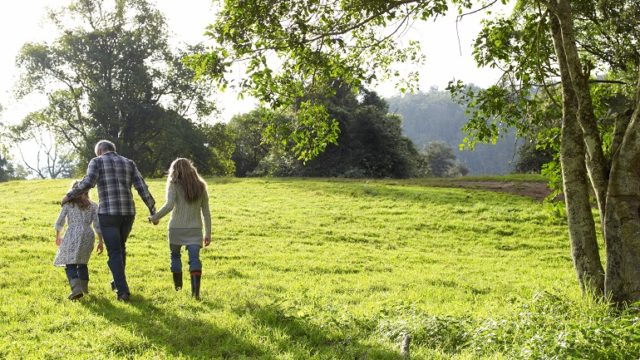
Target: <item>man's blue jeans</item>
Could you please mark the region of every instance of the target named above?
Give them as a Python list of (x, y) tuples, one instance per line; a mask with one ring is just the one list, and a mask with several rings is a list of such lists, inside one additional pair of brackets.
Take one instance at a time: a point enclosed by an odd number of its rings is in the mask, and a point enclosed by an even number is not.
[(67, 264), (65, 267), (65, 272), (69, 281), (73, 279), (89, 280), (89, 275), (88, 268), (87, 264)]
[(189, 272), (197, 271), (201, 271), (202, 265), (199, 258), (199, 254), (201, 247), (200, 245), (170, 245), (171, 257), (171, 272), (182, 272), (181, 251), (181, 247), (185, 246), (187, 250), (189, 258)]
[(118, 294), (128, 294), (130, 293), (125, 274), (126, 258), (126, 242), (131, 230), (135, 216), (129, 215), (107, 215), (99, 214), (99, 221), (102, 234), (108, 255), (108, 259), (107, 263), (112, 274), (114, 283)]

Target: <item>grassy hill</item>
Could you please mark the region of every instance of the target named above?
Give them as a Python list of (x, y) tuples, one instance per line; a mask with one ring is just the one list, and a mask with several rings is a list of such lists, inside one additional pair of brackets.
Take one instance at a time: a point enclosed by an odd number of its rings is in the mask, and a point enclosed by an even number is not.
[[(58, 204), (70, 181), (29, 181), (0, 183), (0, 358), (137, 358), (398, 359), (401, 334), (410, 333), (412, 358), (587, 358), (637, 358), (640, 354), (640, 317), (630, 310), (620, 314), (580, 296), (572, 265), (565, 226), (549, 219), (541, 204), (524, 197), (470, 189), (434, 187), (402, 181), (338, 181), (286, 179), (210, 179), (209, 185), (214, 226), (212, 245), (203, 252), (203, 301), (191, 300), (188, 288), (177, 294), (172, 288), (165, 218), (157, 228), (148, 223), (142, 206), (128, 242), (128, 278), (132, 293), (131, 303), (118, 303), (108, 284), (110, 278), (105, 255), (94, 255), (90, 263), (90, 295), (77, 302), (66, 301), (68, 290), (63, 269), (51, 266), (55, 252), (53, 224), (60, 208)], [(164, 198), (164, 181), (154, 180), (149, 185), (159, 203)]]

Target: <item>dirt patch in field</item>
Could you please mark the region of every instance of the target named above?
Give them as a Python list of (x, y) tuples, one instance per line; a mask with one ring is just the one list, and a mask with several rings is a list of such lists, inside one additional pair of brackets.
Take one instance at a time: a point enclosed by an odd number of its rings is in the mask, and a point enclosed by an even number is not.
[(452, 181), (447, 184), (441, 184), (441, 186), (467, 188), (494, 191), (507, 193), (529, 197), (539, 201), (544, 200), (551, 192), (545, 182), (521, 182), (481, 181), (467, 181), (462, 180), (458, 181)]

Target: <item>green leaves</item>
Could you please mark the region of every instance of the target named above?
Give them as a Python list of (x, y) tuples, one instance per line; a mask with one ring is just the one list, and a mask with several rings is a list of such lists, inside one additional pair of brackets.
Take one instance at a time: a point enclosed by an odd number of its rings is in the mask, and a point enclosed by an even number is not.
[[(420, 63), (422, 59), (418, 41), (410, 41), (407, 46), (401, 46), (396, 42), (397, 36), (417, 14), (428, 15), (443, 14), (447, 9), (447, 2), (443, 0), (425, 2), (421, 1), (341, 0), (331, 4), (319, 0), (283, 1), (250, 0), (241, 2), (225, 1), (217, 21), (208, 28), (207, 34), (213, 42), (211, 49), (188, 60), (198, 75), (209, 75), (225, 86), (224, 73), (233, 62), (246, 65), (246, 72), (239, 84), (241, 90), (258, 98), (275, 110), (287, 110), (301, 111), (296, 126), (303, 124), (306, 130), (298, 132), (293, 142), (302, 145), (296, 150), (301, 158), (310, 158), (326, 145), (332, 127), (321, 113), (322, 99), (332, 96), (332, 86), (337, 83), (345, 84), (355, 90), (373, 81), (394, 77), (393, 63), (410, 62)], [(412, 90), (417, 82), (417, 75), (410, 74), (407, 81), (398, 81), (398, 87), (406, 91)], [(311, 127), (310, 112), (319, 125)], [(303, 140), (303, 136), (320, 136), (315, 140)], [(311, 145), (320, 147), (312, 151)]]
[(329, 144), (336, 144), (340, 130), (337, 121), (330, 118), (325, 106), (316, 104), (309, 100), (300, 103), (294, 117), (284, 117), (271, 114), (267, 119), (268, 125), (265, 130), (265, 137), (269, 143), (282, 145), (286, 150), (291, 152), (301, 161), (306, 162), (314, 158), (319, 154), (322, 153)]

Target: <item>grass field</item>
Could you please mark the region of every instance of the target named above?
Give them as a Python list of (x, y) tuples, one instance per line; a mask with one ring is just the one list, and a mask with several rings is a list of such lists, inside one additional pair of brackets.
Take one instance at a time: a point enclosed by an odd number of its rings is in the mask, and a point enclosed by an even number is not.
[[(137, 199), (139, 214), (128, 242), (128, 278), (132, 293), (131, 303), (118, 303), (110, 290), (106, 254), (91, 258), (91, 294), (76, 303), (66, 300), (68, 289), (63, 270), (52, 266), (55, 249), (53, 224), (70, 181), (29, 181), (0, 183), (0, 358), (139, 358), (398, 359), (401, 334), (411, 334), (411, 358), (496, 358), (638, 358), (640, 354), (640, 317), (632, 309), (618, 314), (604, 305), (581, 298), (572, 265), (566, 227), (550, 220), (542, 205), (528, 198), (478, 190), (437, 188), (414, 182), (392, 181), (337, 181), (289, 179), (209, 179), (213, 223), (213, 243), (203, 253), (203, 301), (191, 300), (188, 288), (178, 293), (172, 290), (165, 219), (156, 228), (146, 222), (146, 212)], [(164, 181), (152, 180), (148, 184), (159, 203), (164, 198)]]

